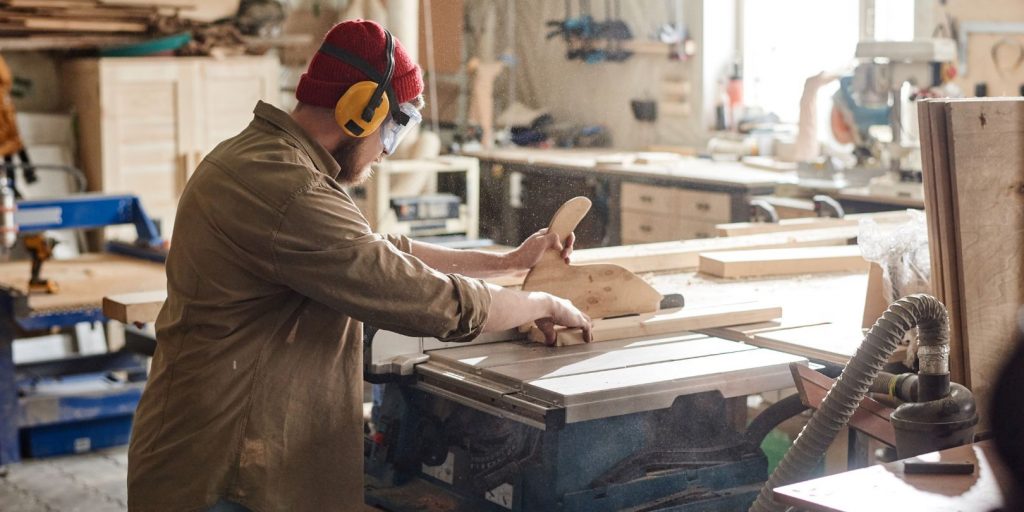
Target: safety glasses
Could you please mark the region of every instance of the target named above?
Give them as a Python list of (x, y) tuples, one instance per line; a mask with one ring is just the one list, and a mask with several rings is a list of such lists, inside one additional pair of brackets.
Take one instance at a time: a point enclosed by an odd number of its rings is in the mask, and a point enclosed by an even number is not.
[(406, 135), (422, 122), (422, 117), (418, 109), (410, 103), (404, 103), (399, 106), (397, 111), (391, 114), (381, 127), (380, 132), (384, 150), (387, 155), (392, 155)]

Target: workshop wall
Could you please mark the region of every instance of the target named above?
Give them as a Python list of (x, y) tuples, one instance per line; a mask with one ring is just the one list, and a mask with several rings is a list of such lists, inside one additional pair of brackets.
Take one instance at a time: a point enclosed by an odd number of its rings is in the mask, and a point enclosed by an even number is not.
[[(684, 0), (684, 20), (697, 44), (697, 54), (687, 61), (669, 61), (667, 55), (639, 54), (624, 62), (606, 62), (591, 64), (565, 58), (567, 44), (560, 38), (544, 39), (549, 30), (546, 21), (565, 19), (565, 3), (542, 0), (517, 0), (515, 12), (515, 67), (499, 76), (495, 94), (500, 98), (509, 85), (510, 76), (515, 82), (517, 100), (533, 108), (543, 108), (551, 112), (557, 121), (585, 124), (602, 124), (609, 127), (615, 147), (636, 148), (652, 144), (702, 145), (707, 133), (704, 108), (705, 100), (701, 69), (706, 67), (703, 61), (706, 39), (702, 35), (704, 1)], [(689, 82), (688, 115), (669, 115), (662, 112), (654, 126), (636, 121), (630, 107), (630, 99), (659, 99), (663, 80), (685, 80)], [(670, 1), (647, 0), (640, 2), (621, 2), (621, 17), (629, 26), (637, 40), (648, 40), (658, 27), (671, 20)], [(487, 2), (466, 2), (467, 13), (471, 23), (480, 23)], [(500, 22), (494, 38), (500, 56), (508, 24)], [(592, 14), (599, 22), (605, 19), (605, 2), (593, 2)], [(718, 32), (718, 36), (731, 45), (735, 34), (731, 31)], [(573, 1), (574, 15), (578, 15), (578, 5)], [(499, 113), (503, 106), (499, 102), (495, 108)]]
[[(987, 83), (988, 96), (1019, 96), (1024, 85), (1024, 33), (981, 33), (969, 31), (967, 39), (966, 74), (962, 71), (956, 82), (967, 96), (974, 95), (976, 83)], [(947, 15), (956, 20), (962, 30), (969, 28), (971, 23), (982, 22), (1005, 24), (1024, 22), (1024, 3), (1019, 0), (934, 0), (934, 15), (933, 22), (935, 30), (949, 30)]]

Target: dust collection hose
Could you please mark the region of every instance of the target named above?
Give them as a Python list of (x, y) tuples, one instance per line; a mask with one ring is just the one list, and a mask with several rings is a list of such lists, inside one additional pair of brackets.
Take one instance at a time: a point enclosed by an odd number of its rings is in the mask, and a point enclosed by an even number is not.
[(934, 400), (946, 396), (949, 392), (948, 356), (949, 352), (948, 315), (944, 305), (933, 297), (925, 294), (906, 296), (892, 304), (867, 333), (864, 340), (834, 385), (761, 490), (759, 495), (750, 508), (751, 512), (781, 512), (787, 508), (772, 501), (772, 492), (774, 488), (803, 480), (816, 465), (838, 433), (848, 422), (885, 364), (907, 332), (913, 327), (918, 326), (920, 368), (917, 393), (920, 401)]

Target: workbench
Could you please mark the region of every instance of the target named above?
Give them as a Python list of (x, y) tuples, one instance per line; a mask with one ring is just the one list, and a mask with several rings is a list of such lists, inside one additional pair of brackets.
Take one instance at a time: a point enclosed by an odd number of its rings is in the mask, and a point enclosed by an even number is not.
[[(43, 267), (45, 275), (59, 283), (60, 291), (55, 294), (27, 294), (31, 261), (0, 263), (0, 380), (0, 465), (19, 460), (19, 429), (42, 426), (40, 436), (53, 436), (55, 425), (65, 421), (92, 421), (97, 429), (110, 417), (130, 417), (144, 385), (140, 382), (118, 383), (75, 382), (73, 377), (64, 380), (68, 387), (40, 385), (31, 396), (19, 397), (19, 384), (33, 386), (36, 379), (71, 373), (96, 372), (138, 367), (142, 361), (135, 356), (119, 351), (97, 356), (84, 356), (52, 362), (15, 366), (12, 357), (12, 344), (15, 338), (42, 331), (54, 332), (73, 327), (76, 323), (106, 320), (100, 309), (104, 295), (166, 288), (164, 264), (109, 254), (87, 254), (74, 259), (50, 261)], [(83, 438), (74, 441), (77, 451), (96, 447)], [(74, 397), (67, 391), (73, 387)]]
[(777, 502), (810, 511), (831, 512), (874, 512), (888, 510), (943, 512), (974, 511), (986, 512), (1001, 509), (1007, 491), (1013, 485), (1011, 477), (997, 457), (994, 445), (987, 440), (974, 444), (925, 454), (909, 460), (961, 462), (974, 462), (975, 472), (969, 475), (909, 475), (904, 473), (904, 461), (882, 464), (777, 488), (773, 492)]
[(481, 226), (491, 226), (490, 231), (482, 234), (501, 244), (515, 245), (537, 230), (544, 227), (557, 207), (573, 196), (584, 195), (594, 200), (594, 209), (576, 230), (579, 247), (589, 247), (713, 237), (715, 224), (749, 220), (749, 196), (771, 194), (779, 184), (794, 182), (794, 178), (778, 173), (750, 168), (735, 162), (714, 162), (709, 160), (683, 157), (647, 163), (615, 163), (615, 156), (624, 154), (605, 150), (548, 150), (516, 148), (469, 152), (465, 154), (479, 158), (481, 165)]

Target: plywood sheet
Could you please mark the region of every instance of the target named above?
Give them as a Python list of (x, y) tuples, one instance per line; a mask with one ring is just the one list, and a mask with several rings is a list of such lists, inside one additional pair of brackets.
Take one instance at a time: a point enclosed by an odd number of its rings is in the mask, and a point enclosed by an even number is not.
[[(597, 343), (617, 339), (675, 333), (733, 325), (737, 325), (768, 321), (782, 316), (782, 308), (772, 304), (758, 302), (745, 302), (745, 303), (675, 309), (651, 314), (594, 321), (592, 332), (592, 342)], [(575, 329), (557, 328), (556, 333), (556, 346), (576, 345), (584, 343), (581, 330)], [(534, 326), (528, 335), (532, 341), (544, 343), (544, 334)]]
[(719, 252), (700, 255), (700, 272), (720, 277), (756, 277), (790, 275), (830, 272), (866, 271), (870, 264), (862, 257), (859, 247), (853, 246), (794, 248)]

